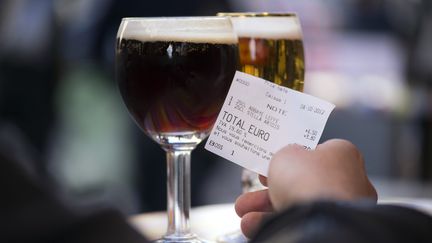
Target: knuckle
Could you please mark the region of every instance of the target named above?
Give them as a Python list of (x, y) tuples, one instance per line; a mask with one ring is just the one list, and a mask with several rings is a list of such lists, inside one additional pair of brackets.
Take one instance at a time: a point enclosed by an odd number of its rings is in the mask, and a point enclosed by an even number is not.
[(360, 151), (356, 145), (351, 142), (347, 140), (341, 139), (336, 139), (332, 142), (337, 146), (344, 150), (347, 154), (359, 159), (362, 158), (362, 155)]

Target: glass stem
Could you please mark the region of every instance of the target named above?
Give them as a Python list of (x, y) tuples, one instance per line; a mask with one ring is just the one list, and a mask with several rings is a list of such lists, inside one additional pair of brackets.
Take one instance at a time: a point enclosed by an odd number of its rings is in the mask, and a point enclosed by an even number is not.
[(165, 238), (174, 238), (183, 237), (187, 238), (192, 236), (191, 234), (189, 221), (190, 201), (190, 161), (192, 148), (184, 148), (173, 147), (166, 149), (167, 159), (167, 195), (168, 225), (167, 233)]

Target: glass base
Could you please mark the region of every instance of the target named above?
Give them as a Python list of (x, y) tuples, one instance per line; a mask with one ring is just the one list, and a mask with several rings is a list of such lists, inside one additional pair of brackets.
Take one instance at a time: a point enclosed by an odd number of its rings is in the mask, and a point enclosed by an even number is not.
[(154, 241), (156, 243), (211, 243), (211, 241), (207, 241), (199, 238), (195, 235), (193, 235), (189, 237), (165, 237), (161, 239)]
[(244, 236), (240, 230), (224, 235), (220, 236), (217, 240), (217, 243), (247, 243), (248, 241), (248, 239)]

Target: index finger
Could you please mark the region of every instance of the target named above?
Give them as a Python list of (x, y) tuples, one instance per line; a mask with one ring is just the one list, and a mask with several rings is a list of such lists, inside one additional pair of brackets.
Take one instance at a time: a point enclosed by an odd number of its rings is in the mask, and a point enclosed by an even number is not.
[(273, 211), (272, 203), (271, 202), (268, 194), (268, 190), (267, 189), (265, 190), (250, 192), (240, 195), (237, 199), (235, 203), (235, 210), (239, 217), (243, 217), (246, 213), (253, 212), (269, 212)]

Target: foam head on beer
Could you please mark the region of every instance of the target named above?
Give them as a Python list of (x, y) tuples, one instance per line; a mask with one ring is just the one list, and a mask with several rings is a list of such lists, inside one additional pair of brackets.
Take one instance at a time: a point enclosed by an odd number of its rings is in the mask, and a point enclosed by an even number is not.
[[(232, 30), (229, 22), (222, 21), (218, 21), (218, 17), (182, 17), (172, 18), (147, 18), (144, 26), (142, 22), (142, 18), (129, 18), (127, 22), (123, 20), (122, 25), (127, 24), (125, 28), (120, 27), (118, 35), (119, 39), (132, 39), (142, 41), (175, 41), (182, 42), (205, 43), (214, 43), (233, 44), (237, 43), (237, 36)], [(128, 30), (122, 32), (120, 30)]]
[(283, 17), (273, 17), (269, 16), (267, 17), (233, 17), (231, 20), (235, 29), (237, 33), (238, 37), (247, 37), (267, 39), (282, 39), (301, 40), (302, 38), (301, 30), (300, 26), (296, 17), (289, 16)]

